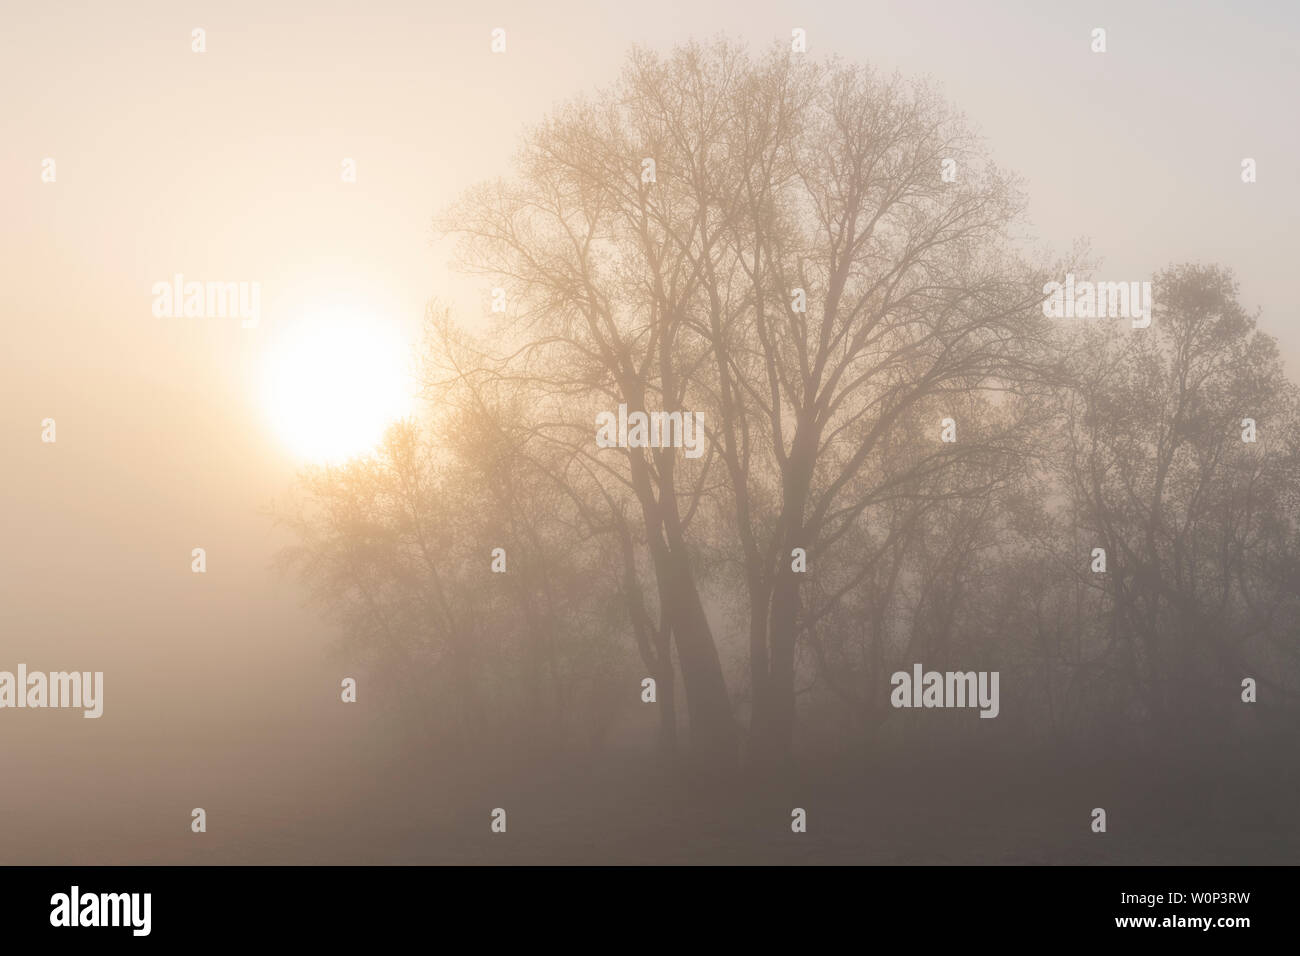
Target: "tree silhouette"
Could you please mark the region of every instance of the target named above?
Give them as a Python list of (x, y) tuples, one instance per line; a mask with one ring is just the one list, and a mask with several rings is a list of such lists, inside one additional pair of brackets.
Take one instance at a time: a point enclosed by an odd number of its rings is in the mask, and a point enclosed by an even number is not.
[[(639, 676), (655, 677), (661, 750), (676, 753), (680, 689), (697, 766), (725, 770), (744, 752), (756, 767), (782, 766), (802, 733), (875, 733), (893, 722), (919, 734), (918, 721), (888, 707), (888, 675), (919, 660), (937, 668), (1001, 670), (1018, 703), (1001, 721), (1028, 737), (1112, 739), (1135, 721), (1156, 736), (1228, 718), (1242, 677), (1255, 677), (1277, 707), (1293, 708), (1298, 680), (1297, 400), (1271, 341), (1241, 309), (1230, 273), (1216, 267), (1178, 266), (1156, 277), (1153, 324), (1044, 318), (1044, 285), (1073, 264), (1034, 265), (1019, 252), (1021, 198), (1014, 181), (988, 162), (965, 123), (925, 86), (774, 50), (759, 57), (724, 42), (686, 45), (665, 58), (635, 50), (614, 87), (561, 107), (526, 135), (509, 178), (473, 187), (438, 223), (460, 239), (459, 262), (504, 292), (508, 311), (477, 339), (432, 309), (425, 358), (426, 420), (396, 427), (377, 457), (307, 476), (292, 554), (359, 644), (443, 734), (464, 742), (509, 738), (544, 745), (595, 744), (636, 705)], [(618, 409), (703, 414), (708, 446), (698, 459), (677, 448), (598, 447), (595, 416)], [(487, 570), (495, 547), (510, 556), (505, 576)], [(1244, 418), (1255, 420), (1259, 441), (1242, 442)], [(1093, 548), (1106, 550), (1105, 572), (1091, 569)]]

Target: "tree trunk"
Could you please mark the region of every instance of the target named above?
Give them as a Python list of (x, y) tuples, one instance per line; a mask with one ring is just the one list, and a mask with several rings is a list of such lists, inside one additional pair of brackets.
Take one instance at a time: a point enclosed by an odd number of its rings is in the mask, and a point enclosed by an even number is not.
[(760, 693), (756, 690), (751, 752), (753, 763), (782, 766), (792, 754), (795, 716), (795, 672), (794, 657), (801, 610), (799, 588), (801, 572), (792, 571), (792, 553), (795, 548), (808, 548), (810, 544), (804, 524), (804, 516), (811, 480), (815, 450), (819, 439), (815, 429), (806, 425), (796, 432), (785, 474), (785, 492), (779, 528), (784, 528), (767, 614), (768, 662), (767, 679)]
[(692, 756), (702, 764), (721, 770), (729, 769), (735, 762), (737, 737), (734, 718), (720, 662), (707, 619), (689, 571), (675, 555), (667, 555), (664, 573), (668, 582), (669, 614), (673, 639), (676, 644), (686, 697), (690, 727)]

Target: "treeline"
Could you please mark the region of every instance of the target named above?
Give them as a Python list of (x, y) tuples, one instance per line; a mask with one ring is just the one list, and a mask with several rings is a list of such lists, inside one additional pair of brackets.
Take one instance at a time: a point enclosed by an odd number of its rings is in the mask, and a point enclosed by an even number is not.
[[(985, 729), (1058, 741), (1186, 737), (1229, 732), (1252, 713), (1294, 730), (1300, 679), (1300, 478), (1296, 389), (1286, 379), (1275, 344), (1241, 307), (1231, 273), (1214, 266), (1177, 266), (1154, 278), (1154, 321), (1045, 319), (1043, 286), (1084, 263), (1030, 263), (1021, 252), (1021, 197), (1013, 180), (986, 160), (964, 122), (925, 86), (778, 52), (759, 57), (724, 43), (686, 46), (665, 59), (637, 50), (615, 87), (561, 108), (524, 138), (511, 178), (472, 189), (438, 224), (461, 239), (460, 262), (507, 306), (477, 338), (431, 307), (425, 353), (426, 414), (395, 427), (376, 456), (305, 475), (292, 523), (300, 543), (285, 554), (343, 623), (349, 659), (364, 658), (408, 726), (449, 747), (598, 745), (655, 679), (660, 748), (715, 763), (778, 763), (819, 740), (910, 733), (978, 734)], [(998, 720), (923, 722), (935, 713), (891, 710), (888, 676), (919, 661), (933, 669), (1000, 671), (1003, 703)], [(709, 448), (696, 460), (674, 448), (598, 448), (595, 416), (618, 409), (701, 413)], [(1258, 683), (1253, 712), (1241, 700), (1246, 677)]]

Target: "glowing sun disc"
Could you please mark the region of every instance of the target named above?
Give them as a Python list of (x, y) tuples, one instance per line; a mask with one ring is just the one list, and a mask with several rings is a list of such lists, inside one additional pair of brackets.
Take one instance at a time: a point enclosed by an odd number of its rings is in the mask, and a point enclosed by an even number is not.
[(262, 398), (274, 429), (286, 446), (301, 458), (318, 463), (337, 463), (374, 449), (389, 424), (409, 414), (412, 402), (408, 347), (393, 324), (338, 309), (314, 311), (285, 333), (272, 349), (265, 366)]

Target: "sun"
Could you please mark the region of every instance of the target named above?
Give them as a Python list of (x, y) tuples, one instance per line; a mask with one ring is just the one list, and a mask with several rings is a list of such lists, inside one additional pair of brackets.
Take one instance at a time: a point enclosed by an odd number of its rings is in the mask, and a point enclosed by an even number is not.
[(263, 373), (263, 401), (274, 430), (292, 453), (312, 463), (336, 464), (374, 449), (391, 423), (411, 413), (413, 392), (409, 371), (410, 349), (396, 325), (347, 308), (332, 307), (311, 310), (281, 334), (269, 351)]

